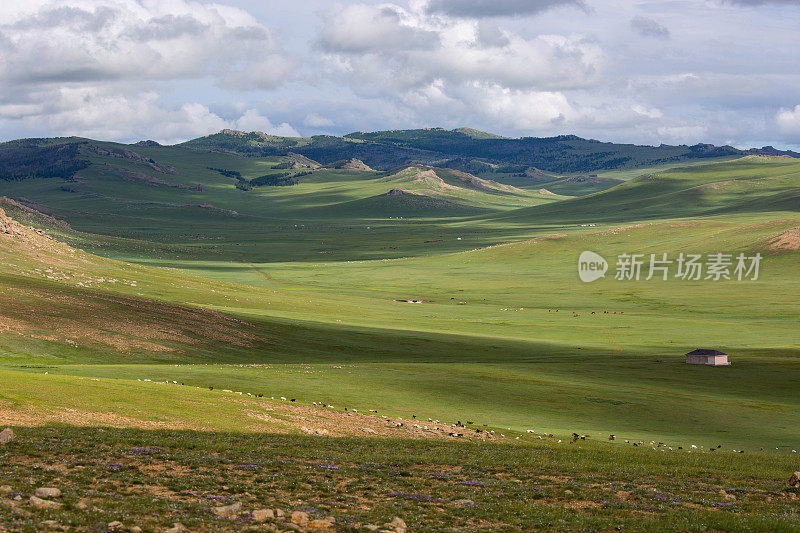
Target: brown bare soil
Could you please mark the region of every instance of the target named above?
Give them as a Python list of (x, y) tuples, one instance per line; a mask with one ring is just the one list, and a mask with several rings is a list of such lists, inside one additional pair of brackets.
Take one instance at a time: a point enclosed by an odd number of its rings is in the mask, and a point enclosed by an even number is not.
[(788, 229), (772, 237), (769, 241), (767, 246), (769, 250), (784, 251), (795, 251), (800, 250), (800, 226)]

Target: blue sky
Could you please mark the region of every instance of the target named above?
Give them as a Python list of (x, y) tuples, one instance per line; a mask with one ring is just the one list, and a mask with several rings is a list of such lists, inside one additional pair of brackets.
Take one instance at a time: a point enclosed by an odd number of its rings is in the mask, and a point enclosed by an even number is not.
[(229, 127), (285, 135), (342, 134), (350, 131), (440, 126), (450, 128), (467, 126), (511, 136), (545, 136), (570, 133), (602, 140), (643, 144), (706, 142), (742, 146), (800, 147), (800, 2), (747, 0), (648, 1), (586, 0), (405, 0), (393, 2), (223, 0), (215, 3), (184, 0), (30, 0), (16, 5), (4, 1), (0, 7), (0, 138), (73, 135), (124, 141), (148, 138), (174, 143)]

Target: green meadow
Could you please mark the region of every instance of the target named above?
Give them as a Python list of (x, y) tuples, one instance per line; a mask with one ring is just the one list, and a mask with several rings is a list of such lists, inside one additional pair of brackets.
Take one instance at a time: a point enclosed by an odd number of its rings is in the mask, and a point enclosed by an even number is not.
[[(458, 188), (458, 173), (413, 166), (395, 172), (320, 170), (291, 187), (262, 187), (244, 192), (214, 168), (234, 170), (247, 180), (274, 171), (281, 158), (253, 159), (167, 147), (137, 148), (144, 156), (178, 171), (156, 176), (164, 181), (201, 186), (203, 191), (142, 183), (128, 174), (143, 171), (139, 162), (98, 160), (67, 187), (53, 180), (26, 180), (4, 184), (0, 193), (19, 198), (70, 224), (70, 229), (50, 227), (51, 235), (96, 254), (64, 260), (61, 249), (50, 252), (70, 283), (41, 273), (48, 257), (6, 249), (4, 288), (19, 300), (5, 300), (4, 315), (25, 322), (24, 334), (3, 335), (0, 359), (8, 370), (132, 380), (149, 376), (313, 400), (449, 420), (476, 419), (493, 427), (561, 433), (627, 434), (636, 439), (719, 442), (753, 448), (796, 447), (791, 428), (797, 424), (798, 343), (798, 253), (769, 246), (775, 236), (800, 225), (795, 202), (800, 166), (791, 159), (758, 157), (640, 174), (609, 190), (568, 198), (485, 181)], [(620, 254), (713, 254), (763, 254), (758, 280), (614, 280), (616, 259)], [(404, 187), (410, 194), (459, 206), (453, 213), (439, 205), (393, 205), (401, 214), (379, 214), (364, 208), (388, 190)], [(682, 354), (698, 346), (727, 350), (734, 364), (727, 368), (687, 367)], [(577, 257), (584, 249), (600, 253), (611, 264), (604, 279), (584, 284), (577, 277)], [(205, 338), (204, 325), (213, 311), (245, 322), (246, 338), (235, 339), (236, 325), (220, 324), (216, 335)], [(82, 276), (135, 280), (135, 284), (73, 283)], [(173, 207), (182, 198), (214, 207)], [(242, 363), (269, 364), (269, 370), (224, 366)], [(10, 204), (8, 214), (34, 217)], [(158, 328), (176, 330), (159, 339)], [(36, 312), (60, 317), (50, 322)], [(311, 364), (309, 373), (295, 371)]]
[[(576, 181), (568, 174), (551, 176), (557, 192), (498, 167), (477, 176), (433, 166), (411, 165), (382, 171), (327, 167), (286, 169), (297, 161), (283, 157), (249, 157), (184, 147), (129, 147), (91, 141), (79, 149), (90, 164), (69, 180), (46, 178), (0, 181), (1, 208), (14, 219), (44, 231), (0, 236), (0, 413), (13, 426), (60, 422), (209, 432), (221, 440), (299, 429), (287, 421), (254, 417), (271, 409), (248, 399), (262, 394), (266, 403), (290, 397), (298, 406), (333, 405), (336, 409), (452, 424), (458, 422), (504, 434), (505, 446), (544, 446), (542, 454), (572, 454), (571, 434), (587, 435), (591, 461), (579, 463), (608, 476), (616, 461), (639, 461), (691, 483), (715, 464), (728, 480), (746, 478), (775, 487), (783, 470), (759, 474), (753, 462), (795, 464), (800, 418), (800, 276), (800, 162), (785, 157), (757, 157), (599, 172), (614, 183)], [(779, 530), (784, 522), (756, 505), (743, 509), (755, 517), (721, 518), (718, 511), (645, 511), (682, 521), (684, 530), (715, 523), (718, 529)], [(679, 255), (730, 253), (729, 279), (684, 280), (676, 276)], [(533, 516), (541, 528), (613, 527), (620, 509), (571, 522), (562, 509)], [(684, 353), (701, 346), (728, 352), (733, 365), (714, 368), (684, 364)], [(600, 254), (609, 264), (604, 277), (587, 284), (578, 279), (578, 257), (584, 250)], [(641, 279), (616, 279), (619, 257), (642, 254)], [(735, 256), (761, 257), (759, 274), (736, 279)], [(668, 279), (647, 279), (650, 256), (670, 259)], [(494, 502), (494, 523), (517, 528), (509, 518), (523, 511)], [(441, 452), (472, 461), (477, 452), (466, 443)], [(514, 448), (502, 449), (498, 470), (515, 468)], [(285, 179), (295, 175), (293, 186), (251, 186), (254, 182)], [(349, 444), (375, 451), (382, 446), (360, 436)], [(196, 436), (148, 434), (148, 438), (184, 439), (196, 448)], [(28, 430), (33, 438), (46, 438), (48, 429)], [(647, 528), (624, 512), (633, 527)], [(114, 432), (117, 444), (130, 438)], [(553, 434), (545, 443), (535, 435)], [(70, 438), (85, 439), (79, 429)]]

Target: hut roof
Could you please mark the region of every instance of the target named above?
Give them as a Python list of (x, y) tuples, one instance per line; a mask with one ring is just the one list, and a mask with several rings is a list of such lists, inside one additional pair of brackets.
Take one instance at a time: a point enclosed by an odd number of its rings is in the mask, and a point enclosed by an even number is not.
[(690, 355), (709, 356), (728, 355), (725, 353), (717, 350), (711, 349), (697, 349), (686, 354), (686, 356)]

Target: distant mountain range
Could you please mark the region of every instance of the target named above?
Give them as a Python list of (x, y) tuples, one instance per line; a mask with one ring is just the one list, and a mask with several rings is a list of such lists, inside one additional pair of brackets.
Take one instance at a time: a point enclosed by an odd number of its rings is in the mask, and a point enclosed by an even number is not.
[(742, 150), (729, 146), (715, 146), (710, 144), (649, 146), (600, 142), (571, 135), (543, 138), (530, 137), (509, 138), (468, 128), (454, 129), (431, 128), (423, 129), (352, 133), (344, 136), (280, 137), (258, 132), (226, 130), (186, 142), (180, 146), (203, 150), (214, 150), (252, 157), (278, 156), (291, 153), (300, 154), (325, 165), (346, 159), (357, 158), (373, 169), (386, 170), (411, 163), (421, 163), (476, 173), (489, 172), (524, 172), (532, 168), (561, 174), (646, 167), (692, 160), (750, 155), (774, 155), (800, 158), (800, 153), (778, 150), (770, 146)]
[[(311, 170), (321, 168), (387, 171), (417, 164), (449, 169), (486, 176), (513, 184), (510, 175), (525, 178), (518, 183), (551, 182), (558, 176), (576, 176), (597, 181), (594, 172), (664, 166), (694, 161), (732, 159), (747, 155), (764, 155), (800, 158), (800, 153), (778, 150), (769, 146), (744, 150), (728, 146), (716, 146), (708, 144), (646, 146), (600, 142), (569, 135), (545, 138), (509, 138), (468, 128), (451, 130), (432, 128), (426, 129), (352, 133), (344, 136), (281, 137), (259, 132), (245, 132), (228, 129), (169, 147), (199, 161), (209, 158), (195, 157), (201, 154), (220, 154), (250, 158), (285, 158), (277, 170)], [(157, 142), (147, 140), (128, 145), (70, 137), (49, 139), (24, 139), (0, 143), (0, 181), (55, 177), (68, 179), (91, 164), (93, 153), (133, 160), (142, 159), (136, 150), (162, 148)], [(290, 177), (288, 172), (285, 176), (268, 176), (266, 180)], [(141, 160), (144, 165), (154, 166), (156, 162)]]

